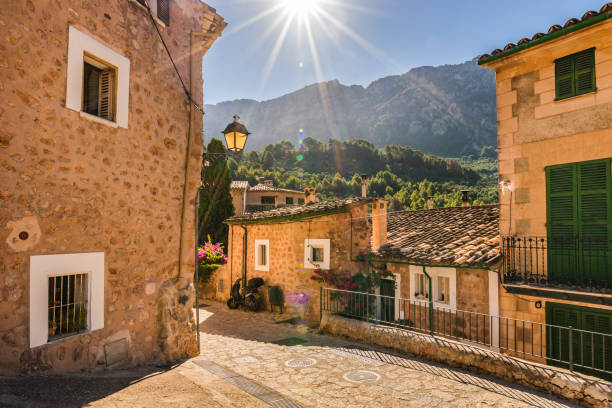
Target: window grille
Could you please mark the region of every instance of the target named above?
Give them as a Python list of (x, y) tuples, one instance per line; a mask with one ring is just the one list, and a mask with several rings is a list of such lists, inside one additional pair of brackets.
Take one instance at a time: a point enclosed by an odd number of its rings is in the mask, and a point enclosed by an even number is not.
[(48, 308), (48, 329), (49, 327), (48, 339), (52, 340), (83, 331), (87, 329), (87, 301), (88, 303), (87, 276), (86, 272), (81, 274), (75, 274), (49, 277)]

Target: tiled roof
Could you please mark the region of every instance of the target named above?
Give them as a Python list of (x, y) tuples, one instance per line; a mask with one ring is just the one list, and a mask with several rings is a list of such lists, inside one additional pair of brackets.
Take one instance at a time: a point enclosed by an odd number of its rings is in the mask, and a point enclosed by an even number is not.
[(325, 215), (325, 213), (346, 208), (353, 204), (366, 203), (376, 200), (375, 198), (370, 198), (352, 197), (354, 198), (341, 199), (310, 203), (304, 205), (279, 207), (271, 210), (261, 212), (247, 213), (229, 218), (226, 222), (230, 223), (245, 222), (253, 222), (261, 220), (269, 220), (290, 218), (298, 218), (306, 216), (312, 216)]
[(403, 258), (415, 262), (427, 264), (459, 265), (474, 266), (487, 266), (498, 260), (500, 255), (499, 216), (499, 205), (485, 205), (483, 206), (438, 208), (438, 209), (390, 213), (388, 217), (387, 236), (387, 243), (380, 248), (375, 255), (383, 257)]
[(249, 188), (249, 184), (248, 181), (232, 181), (230, 187), (232, 189), (240, 189), (242, 190), (247, 189)]
[(479, 64), (485, 63), (490, 61), (519, 51), (574, 31), (606, 19), (612, 17), (612, 3), (605, 3), (598, 12), (594, 11), (587, 11), (580, 19), (574, 18), (567, 20), (563, 26), (559, 25), (552, 25), (546, 33), (536, 33), (531, 38), (522, 38), (516, 44), (512, 43), (507, 44), (503, 49), (495, 49), (489, 54), (484, 54), (479, 57)]
[(304, 193), (303, 191), (297, 190), (288, 189), (271, 186), (266, 185), (262, 183), (261, 183), (249, 188), (249, 191), (253, 191), (274, 192), (280, 192), (299, 193)]

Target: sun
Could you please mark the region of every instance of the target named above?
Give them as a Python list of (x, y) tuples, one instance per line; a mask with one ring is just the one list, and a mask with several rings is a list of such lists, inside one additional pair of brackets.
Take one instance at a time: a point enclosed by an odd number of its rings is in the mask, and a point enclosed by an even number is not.
[(324, 0), (280, 0), (283, 6), (290, 16), (299, 17), (306, 17), (315, 12), (316, 12), (320, 4)]

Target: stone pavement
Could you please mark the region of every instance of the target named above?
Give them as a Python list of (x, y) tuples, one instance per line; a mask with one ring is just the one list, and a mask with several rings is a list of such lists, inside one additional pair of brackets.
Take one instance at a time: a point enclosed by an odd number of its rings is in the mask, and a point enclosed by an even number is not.
[(573, 405), (549, 396), (491, 378), (429, 362), (363, 346), (336, 338), (318, 335), (304, 325), (277, 322), (283, 315), (229, 310), (222, 304), (210, 301), (200, 312), (201, 356), (189, 362), (211, 361), (306, 407), (486, 407), (564, 407)]

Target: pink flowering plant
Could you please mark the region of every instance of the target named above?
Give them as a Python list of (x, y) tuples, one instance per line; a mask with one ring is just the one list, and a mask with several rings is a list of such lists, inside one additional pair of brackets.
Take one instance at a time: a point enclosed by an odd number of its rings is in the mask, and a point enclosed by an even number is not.
[(199, 279), (203, 284), (207, 283), (214, 272), (221, 266), (227, 263), (228, 260), (224, 252), (223, 245), (220, 243), (212, 243), (209, 235), (208, 237), (208, 241), (198, 248), (198, 258), (199, 266), (198, 270), (199, 274)]

